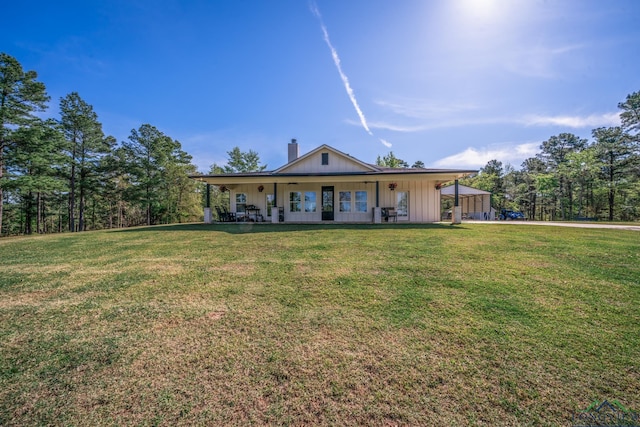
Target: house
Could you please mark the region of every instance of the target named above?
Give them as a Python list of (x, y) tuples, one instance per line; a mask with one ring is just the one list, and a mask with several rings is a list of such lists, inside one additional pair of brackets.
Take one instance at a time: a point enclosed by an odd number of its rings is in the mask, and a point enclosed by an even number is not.
[[(323, 145), (301, 156), (295, 138), (288, 146), (288, 163), (274, 170), (258, 172), (191, 176), (195, 179), (230, 192), (230, 210), (238, 220), (307, 223), (322, 222), (359, 223), (391, 220), (399, 222), (424, 223), (440, 221), (440, 185), (476, 172), (472, 170), (431, 169), (421, 168), (387, 168), (366, 163), (327, 145)], [(211, 222), (211, 206), (206, 206), (205, 211), (205, 222)]]

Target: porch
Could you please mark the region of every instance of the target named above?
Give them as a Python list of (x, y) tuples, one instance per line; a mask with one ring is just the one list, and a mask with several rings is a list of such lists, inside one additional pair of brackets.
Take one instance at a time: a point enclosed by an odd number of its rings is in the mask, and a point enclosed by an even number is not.
[[(320, 223), (328, 222), (347, 223), (416, 222), (439, 222), (439, 200), (435, 192), (429, 193), (424, 189), (436, 187), (436, 181), (424, 182), (394, 180), (390, 181), (295, 182), (264, 184), (227, 184), (217, 186), (229, 194), (229, 205), (224, 207), (230, 215), (220, 214), (221, 206), (205, 207), (205, 222), (212, 222), (216, 220), (223, 222)], [(207, 195), (211, 190), (212, 184), (207, 184)]]

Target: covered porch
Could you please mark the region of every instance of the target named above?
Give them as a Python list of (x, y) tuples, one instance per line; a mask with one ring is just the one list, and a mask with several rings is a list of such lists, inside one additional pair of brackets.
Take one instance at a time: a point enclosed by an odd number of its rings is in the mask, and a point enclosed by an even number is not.
[(451, 177), (427, 175), (417, 176), (400, 173), (383, 177), (347, 176), (334, 177), (328, 176), (306, 176), (270, 177), (273, 182), (265, 182), (265, 177), (256, 172), (255, 176), (232, 177), (228, 176), (209, 176), (199, 179), (207, 184), (207, 197), (214, 186), (229, 195), (228, 206), (224, 206), (228, 213), (221, 216), (218, 211), (222, 206), (212, 206), (208, 196), (205, 208), (205, 223), (213, 222), (214, 218), (237, 222), (306, 223), (329, 222), (353, 223), (412, 222), (426, 223), (440, 221), (440, 196), (437, 187)]
[[(491, 206), (491, 193), (486, 191), (458, 184), (458, 193), (459, 206), (461, 211), (462, 219), (485, 220), (496, 220), (496, 211)], [(440, 192), (443, 200), (448, 200), (453, 201), (456, 196), (456, 190), (454, 185), (450, 185), (442, 188)], [(447, 220), (447, 212), (443, 212), (443, 219)]]

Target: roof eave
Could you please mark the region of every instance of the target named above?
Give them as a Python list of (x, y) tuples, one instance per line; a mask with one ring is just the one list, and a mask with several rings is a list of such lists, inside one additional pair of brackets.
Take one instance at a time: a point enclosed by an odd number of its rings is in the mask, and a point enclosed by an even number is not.
[(233, 184), (276, 183), (307, 182), (329, 182), (339, 180), (345, 182), (368, 182), (398, 180), (410, 178), (420, 178), (440, 181), (443, 182), (454, 180), (478, 172), (475, 170), (426, 170), (414, 171), (403, 169), (396, 171), (358, 172), (346, 173), (286, 173), (268, 172), (245, 174), (190, 175), (190, 178), (203, 182), (216, 185)]

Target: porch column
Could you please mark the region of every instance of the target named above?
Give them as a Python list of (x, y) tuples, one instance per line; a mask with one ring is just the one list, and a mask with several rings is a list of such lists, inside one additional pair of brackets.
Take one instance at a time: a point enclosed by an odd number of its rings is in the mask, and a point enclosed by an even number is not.
[(210, 185), (208, 182), (206, 185), (206, 205), (204, 209), (204, 222), (208, 224), (212, 223), (212, 216), (210, 204)]
[(274, 206), (272, 206), (271, 219), (272, 223), (277, 224), (279, 221), (279, 212), (277, 198), (277, 183), (273, 183), (274, 202)]
[(452, 218), (452, 224), (459, 224), (461, 223), (462, 215), (462, 211), (460, 206), (459, 205), (459, 183), (457, 178), (455, 181), (455, 183), (454, 204)]
[(381, 209), (379, 206), (379, 181), (376, 181), (375, 198), (375, 206), (373, 209), (373, 223), (381, 223)]

